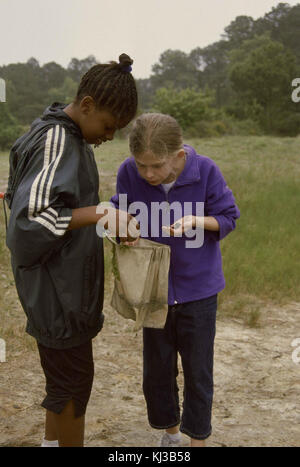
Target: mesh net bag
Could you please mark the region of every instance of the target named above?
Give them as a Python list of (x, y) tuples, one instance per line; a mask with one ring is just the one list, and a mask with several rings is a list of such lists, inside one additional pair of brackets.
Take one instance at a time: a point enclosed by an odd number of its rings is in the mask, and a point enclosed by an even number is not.
[(168, 278), (170, 262), (170, 247), (166, 245), (141, 238), (136, 246), (127, 246), (117, 243), (109, 237), (106, 238), (112, 243), (113, 253), (113, 269), (115, 278), (114, 289), (111, 302), (112, 307), (124, 318), (135, 320), (135, 331), (143, 327), (164, 328), (168, 310)]

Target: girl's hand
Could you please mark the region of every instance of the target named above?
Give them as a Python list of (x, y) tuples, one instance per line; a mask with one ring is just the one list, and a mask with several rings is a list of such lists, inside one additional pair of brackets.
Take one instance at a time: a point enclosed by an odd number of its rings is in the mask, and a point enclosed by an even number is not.
[(132, 216), (125, 211), (118, 210), (116, 211), (117, 225), (117, 235), (120, 239), (122, 243), (136, 244), (139, 238), (140, 234), (140, 227), (134, 216)]
[(121, 241), (128, 242), (134, 242), (140, 235), (140, 227), (134, 216), (132, 216), (126, 211), (119, 210), (114, 207), (108, 202), (102, 202), (97, 206), (96, 213), (100, 216), (97, 224), (101, 227), (108, 231), (108, 235), (114, 237), (119, 237)]
[(182, 234), (191, 230), (196, 227), (200, 227), (201, 225), (201, 219), (204, 219), (192, 215), (188, 215), (178, 220), (172, 225), (168, 227), (163, 225), (162, 229), (166, 232), (170, 232), (168, 233), (172, 236), (182, 236)]

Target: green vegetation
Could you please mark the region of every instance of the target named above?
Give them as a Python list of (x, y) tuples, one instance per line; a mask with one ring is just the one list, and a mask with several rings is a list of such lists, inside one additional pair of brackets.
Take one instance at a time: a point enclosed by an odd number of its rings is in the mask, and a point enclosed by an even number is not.
[[(178, 50), (166, 50), (161, 54), (157, 63), (153, 64), (151, 75), (145, 79), (137, 79), (139, 98), (139, 112), (156, 111), (170, 114), (179, 120), (184, 129), (188, 130), (191, 137), (210, 137), (228, 135), (258, 135), (265, 134), (281, 136), (297, 136), (300, 132), (300, 105), (292, 101), (291, 97), (293, 90), (292, 81), (300, 75), (300, 4), (292, 7), (287, 3), (280, 3), (257, 21), (248, 16), (238, 16), (226, 27), (221, 40), (202, 48), (197, 47), (189, 53)], [(50, 62), (41, 66), (35, 58), (31, 58), (25, 63), (14, 63), (0, 67), (0, 77), (5, 80), (7, 91), (7, 102), (0, 105), (0, 149), (8, 149), (12, 143), (37, 116), (41, 115), (45, 107), (55, 101), (68, 103), (74, 99), (81, 76), (98, 61), (92, 54), (81, 61), (73, 57), (66, 69), (54, 62)]]
[(212, 100), (203, 93), (203, 92), (188, 88), (179, 90), (177, 90), (173, 87), (168, 88), (160, 88), (156, 91), (153, 104), (153, 110), (166, 114), (172, 115), (176, 119), (183, 130), (191, 129), (195, 123), (210, 119), (210, 111), (209, 106)]
[[(228, 136), (208, 139), (186, 139), (187, 143), (191, 144), (202, 154), (212, 158), (220, 167), (241, 211), (241, 217), (238, 221), (236, 230), (221, 242), (226, 288), (220, 295), (219, 304), (219, 317), (228, 316), (240, 318), (249, 326), (259, 325), (260, 307), (270, 303), (282, 304), (300, 300), (299, 275), (300, 265), (299, 209), (300, 201), (300, 189), (299, 185), (300, 171), (299, 146), (300, 138), (281, 138), (266, 136), (256, 136), (240, 137)], [(5, 245), (5, 233), (3, 209), (1, 206), (0, 247), (1, 262), (0, 267), (0, 336), (14, 338), (19, 345), (31, 349), (34, 344), (31, 338), (24, 334), (25, 317), (22, 311), (15, 291), (8, 251)], [(129, 155), (127, 141), (115, 139), (112, 143), (108, 143), (95, 150), (96, 159), (100, 175), (100, 195), (102, 201), (107, 201), (114, 194), (117, 170), (122, 161)], [(110, 300), (113, 283), (112, 253), (111, 245), (105, 242), (106, 291), (106, 301)], [(5, 190), (8, 171), (8, 153), (0, 153), (0, 189)]]

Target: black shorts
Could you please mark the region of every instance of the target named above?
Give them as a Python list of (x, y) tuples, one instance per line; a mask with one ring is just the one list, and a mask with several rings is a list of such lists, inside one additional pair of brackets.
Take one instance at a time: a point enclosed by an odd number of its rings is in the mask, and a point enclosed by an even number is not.
[(38, 347), (41, 363), (46, 379), (46, 391), (47, 395), (41, 405), (48, 410), (57, 414), (61, 413), (65, 406), (70, 400), (74, 400), (75, 412), (75, 417), (79, 417), (85, 414), (88, 401), (90, 397), (93, 382), (94, 372), (94, 367), (92, 347), (92, 342), (91, 340), (86, 343), (77, 347), (61, 350), (46, 347), (38, 343)]

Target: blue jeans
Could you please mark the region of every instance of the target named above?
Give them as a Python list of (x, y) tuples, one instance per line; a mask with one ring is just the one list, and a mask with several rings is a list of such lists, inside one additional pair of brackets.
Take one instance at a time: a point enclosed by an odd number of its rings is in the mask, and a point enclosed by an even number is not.
[[(147, 406), (149, 423), (153, 428), (164, 429), (176, 426), (181, 422), (180, 431), (195, 439), (204, 440), (211, 434), (211, 413), (213, 397), (213, 361), (215, 332), (216, 328), (217, 295), (205, 299), (172, 306), (170, 305), (164, 329), (143, 328), (144, 348), (144, 363), (143, 388)], [(177, 360), (178, 352), (181, 357), (184, 379), (184, 396), (182, 417), (180, 419), (180, 413), (177, 380), (178, 372)]]

